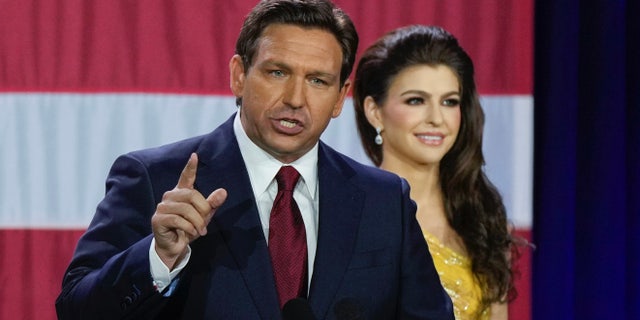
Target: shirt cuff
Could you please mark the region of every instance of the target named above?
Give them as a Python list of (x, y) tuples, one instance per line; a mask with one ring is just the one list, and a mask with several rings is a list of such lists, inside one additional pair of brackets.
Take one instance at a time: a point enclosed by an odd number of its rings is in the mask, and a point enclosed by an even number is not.
[(165, 288), (167, 288), (189, 261), (191, 253), (191, 248), (187, 245), (187, 251), (184, 258), (180, 262), (171, 272), (168, 267), (161, 260), (155, 249), (155, 238), (153, 238), (149, 250), (150, 270), (154, 286), (158, 292), (163, 292)]

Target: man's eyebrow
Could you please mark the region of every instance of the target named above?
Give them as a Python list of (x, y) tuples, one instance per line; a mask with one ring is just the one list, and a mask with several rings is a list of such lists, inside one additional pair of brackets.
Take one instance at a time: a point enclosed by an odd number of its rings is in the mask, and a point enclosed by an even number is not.
[(266, 66), (273, 67), (277, 67), (277, 68), (289, 70), (290, 69), (289, 65), (283, 62), (271, 59), (269, 59), (262, 62), (261, 65)]
[(335, 80), (338, 76), (335, 74), (327, 72), (321, 71), (315, 71), (308, 74), (311, 76), (322, 78), (329, 80)]

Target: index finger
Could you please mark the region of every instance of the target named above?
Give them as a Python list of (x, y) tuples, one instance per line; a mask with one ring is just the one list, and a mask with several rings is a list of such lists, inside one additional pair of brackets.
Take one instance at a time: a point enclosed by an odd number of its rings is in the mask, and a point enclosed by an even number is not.
[(192, 189), (194, 185), (196, 177), (198, 158), (196, 153), (192, 153), (187, 163), (180, 176), (176, 188), (187, 188)]

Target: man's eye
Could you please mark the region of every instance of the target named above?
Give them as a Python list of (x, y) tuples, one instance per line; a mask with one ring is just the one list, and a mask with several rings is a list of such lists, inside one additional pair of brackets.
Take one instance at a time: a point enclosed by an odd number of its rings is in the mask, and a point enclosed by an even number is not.
[(283, 77), (285, 75), (283, 71), (279, 70), (273, 70), (269, 72), (269, 73), (275, 77)]
[(312, 84), (317, 85), (323, 86), (327, 84), (327, 82), (319, 78), (312, 78), (310, 81)]

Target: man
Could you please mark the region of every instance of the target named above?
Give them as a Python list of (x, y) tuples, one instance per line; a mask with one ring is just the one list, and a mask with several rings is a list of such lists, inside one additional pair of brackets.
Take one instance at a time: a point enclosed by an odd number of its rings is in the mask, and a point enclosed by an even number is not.
[[(347, 80), (353, 66), (358, 39), (350, 19), (328, 1), (268, 0), (260, 2), (245, 19), (230, 65), (231, 88), (239, 106), (239, 112), (211, 133), (162, 147), (130, 153), (116, 160), (107, 180), (107, 191), (87, 231), (80, 241), (63, 282), (63, 289), (56, 304), (59, 318), (64, 319), (279, 319), (283, 316), (325, 319), (453, 319), (451, 303), (441, 286), (415, 217), (415, 205), (409, 198), (408, 184), (398, 177), (357, 163), (318, 141), (330, 120), (339, 115), (351, 83)], [(302, 302), (302, 310), (287, 314), (288, 301)], [(293, 179), (287, 188), (280, 171)], [(282, 231), (285, 219), (293, 228)]]

